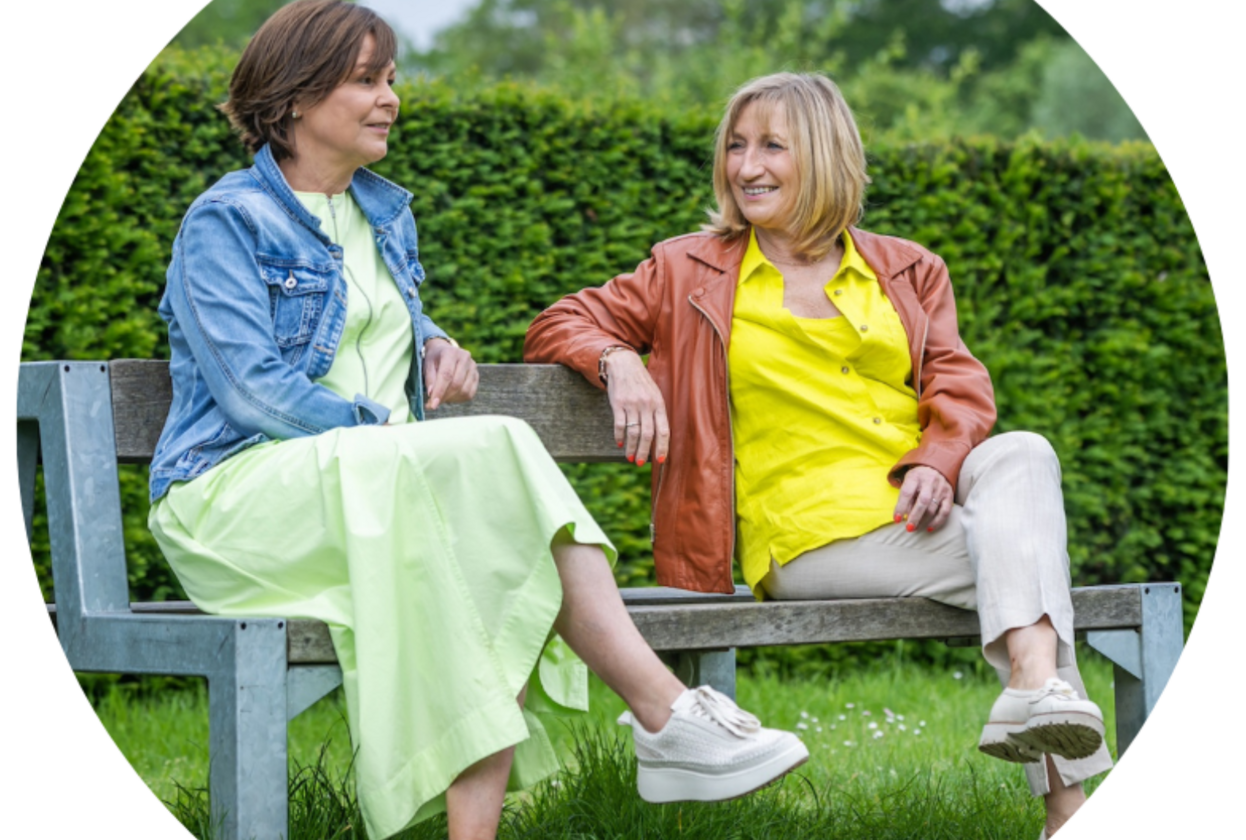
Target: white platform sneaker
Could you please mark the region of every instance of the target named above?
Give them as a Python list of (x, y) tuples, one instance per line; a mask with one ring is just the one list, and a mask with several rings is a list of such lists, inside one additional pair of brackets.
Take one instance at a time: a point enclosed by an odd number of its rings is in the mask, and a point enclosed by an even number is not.
[(1080, 698), (1070, 683), (1051, 677), (1039, 690), (1025, 691), (1006, 688), (994, 704), (979, 743), (979, 750), (994, 757), (1013, 762), (1030, 763), (1040, 761), (1043, 754), (1054, 754), (1069, 759), (1081, 759), (1089, 756), (1098, 749), (1103, 740), (1104, 726), (1101, 710), (1093, 702)]
[(806, 761), (809, 752), (799, 738), (790, 733), (761, 727), (756, 717), (742, 710), (727, 696), (706, 685), (685, 691), (672, 705), (672, 717), (659, 732), (649, 733), (628, 711), (619, 717), (618, 724), (631, 726), (638, 763), (638, 787), (641, 798), (652, 803), (684, 801), (718, 801), (736, 798), (763, 787)]

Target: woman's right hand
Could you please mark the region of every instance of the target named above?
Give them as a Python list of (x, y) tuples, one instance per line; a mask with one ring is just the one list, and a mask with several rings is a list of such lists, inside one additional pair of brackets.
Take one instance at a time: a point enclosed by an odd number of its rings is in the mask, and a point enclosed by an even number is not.
[(628, 460), (641, 466), (652, 457), (660, 464), (664, 462), (668, 453), (670, 434), (663, 397), (638, 354), (629, 349), (609, 353), (605, 363), (608, 396), (614, 417), (614, 432), (616, 443), (623, 447)]

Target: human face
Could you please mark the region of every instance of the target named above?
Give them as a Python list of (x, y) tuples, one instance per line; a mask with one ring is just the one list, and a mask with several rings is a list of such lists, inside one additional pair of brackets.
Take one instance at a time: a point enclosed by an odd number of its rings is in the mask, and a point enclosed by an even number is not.
[(779, 235), (786, 234), (791, 224), (799, 183), (788, 134), (786, 118), (781, 106), (764, 107), (752, 101), (742, 109), (728, 140), (726, 159), (726, 174), (735, 201), (750, 224), (764, 231)]
[(399, 100), (393, 89), (396, 73), (393, 61), (379, 73), (369, 73), (367, 68), (375, 46), (374, 37), (369, 34), (362, 45), (356, 66), (349, 77), (320, 102), (305, 108), (298, 108), (301, 116), (292, 123), (296, 166), (305, 171), (314, 171), (335, 180), (348, 180), (357, 168), (380, 161), (386, 155), (389, 131), (397, 115)]

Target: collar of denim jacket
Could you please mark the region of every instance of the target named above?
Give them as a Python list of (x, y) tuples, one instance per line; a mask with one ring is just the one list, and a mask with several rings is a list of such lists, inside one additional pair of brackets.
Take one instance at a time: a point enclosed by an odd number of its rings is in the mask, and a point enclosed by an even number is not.
[[(412, 193), (361, 166), (353, 175), (350, 190), (361, 211), (374, 229), (383, 229), (407, 209), (413, 197)], [(298, 199), (286, 180), (271, 152), (267, 143), (256, 154), (252, 173), (264, 188), (293, 216), (313, 231), (328, 245), (330, 241), (321, 229), (321, 222)]]

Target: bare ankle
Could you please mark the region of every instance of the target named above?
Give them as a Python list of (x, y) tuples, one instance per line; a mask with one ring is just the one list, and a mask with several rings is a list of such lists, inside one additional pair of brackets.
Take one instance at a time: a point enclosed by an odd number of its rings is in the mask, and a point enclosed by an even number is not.
[(633, 715), (645, 730), (653, 734), (664, 728), (672, 713), (671, 706), (685, 689), (682, 685), (677, 682), (672, 686), (664, 686), (668, 690), (648, 698), (644, 702), (639, 701), (631, 708)]
[(1007, 688), (1022, 691), (1033, 691), (1043, 687), (1048, 680), (1058, 676), (1055, 670), (1050, 668), (1026, 668), (1016, 661), (1012, 662), (1012, 668)]

